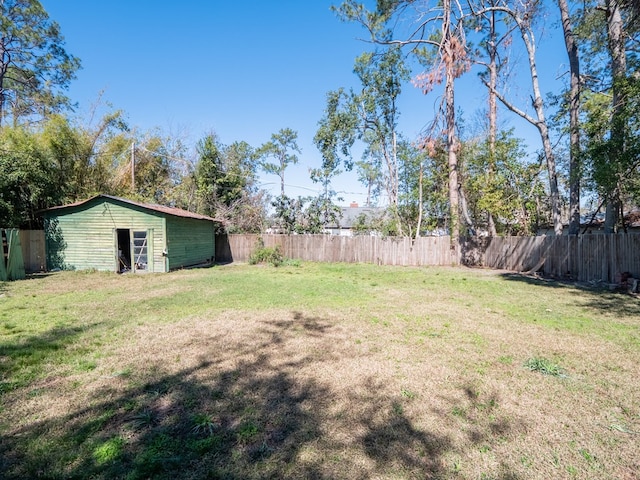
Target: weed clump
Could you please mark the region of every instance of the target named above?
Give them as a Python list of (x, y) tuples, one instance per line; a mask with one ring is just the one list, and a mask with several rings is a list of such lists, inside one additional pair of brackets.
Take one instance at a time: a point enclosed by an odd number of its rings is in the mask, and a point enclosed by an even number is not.
[(249, 264), (252, 265), (263, 263), (271, 264), (272, 266), (277, 267), (283, 264), (285, 260), (281, 249), (279, 245), (272, 247), (265, 247), (263, 240), (259, 237), (256, 248), (249, 258)]
[(539, 357), (535, 357), (527, 360), (524, 364), (525, 367), (532, 371), (536, 371), (543, 374), (548, 375), (559, 377), (564, 375), (564, 369), (558, 365), (549, 360), (545, 358)]

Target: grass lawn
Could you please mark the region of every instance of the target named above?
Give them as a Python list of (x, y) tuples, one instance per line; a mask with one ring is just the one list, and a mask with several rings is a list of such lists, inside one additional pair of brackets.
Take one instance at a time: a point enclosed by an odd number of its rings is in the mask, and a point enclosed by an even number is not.
[(63, 272), (0, 285), (0, 478), (185, 479), (226, 478), (230, 479), (297, 478), (342, 479), (637, 479), (640, 471), (640, 300), (634, 297), (483, 270), (307, 263), (280, 267), (232, 265), (154, 275)]

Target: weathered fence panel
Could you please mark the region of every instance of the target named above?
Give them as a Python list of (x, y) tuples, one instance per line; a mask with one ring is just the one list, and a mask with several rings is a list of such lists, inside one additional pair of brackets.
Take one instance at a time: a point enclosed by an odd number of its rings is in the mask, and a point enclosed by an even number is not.
[(18, 229), (0, 229), (0, 281), (15, 280), (25, 279), (25, 267), (23, 259), (23, 252), (21, 246), (21, 237)]
[(223, 256), (217, 257), (217, 261), (248, 261), (250, 255), (257, 247), (259, 237), (263, 242), (265, 247), (274, 247), (279, 244), (285, 257), (307, 261), (324, 262), (369, 263), (384, 265), (450, 265), (456, 262), (451, 252), (449, 237), (427, 237), (415, 239), (403, 238), (384, 238), (372, 236), (356, 236), (352, 237), (328, 235), (228, 235), (226, 239), (215, 239), (218, 245), (228, 245), (228, 252), (224, 252)]
[(633, 234), (597, 235), (567, 236), (510, 237), (495, 237), (488, 240), (488, 244), (484, 253), (483, 265), (492, 268), (519, 271), (541, 272), (559, 278), (569, 278), (581, 281), (601, 281), (609, 283), (616, 283), (625, 271), (637, 278), (640, 277), (640, 234)]
[(20, 238), (22, 249), (24, 264), (26, 273), (32, 273), (44, 271), (46, 268), (46, 260), (45, 237), (43, 230), (20, 230)]
[[(462, 264), (522, 272), (542, 272), (553, 277), (589, 281), (617, 282), (622, 273), (627, 272), (640, 279), (640, 234), (618, 234), (612, 235), (501, 237), (464, 239), (461, 243)], [(385, 265), (428, 266), (445, 266), (460, 263), (451, 251), (450, 237), (424, 237), (416, 239), (367, 236), (348, 237), (325, 235), (228, 235), (217, 238), (217, 261), (228, 262), (235, 261), (246, 262), (257, 247), (260, 238), (266, 247), (280, 246), (285, 257), (307, 261), (324, 262), (368, 263)]]
[[(15, 230), (18, 234), (19, 242), (22, 258), (19, 262), (20, 263), (19, 270), (24, 270), (25, 273), (34, 273), (46, 270), (46, 256), (45, 235), (43, 230)], [(7, 258), (8, 248), (7, 244), (3, 244), (2, 249), (7, 265), (9, 259)], [(7, 236), (2, 236), (3, 240), (6, 242)], [(7, 232), (10, 230), (3, 229)]]

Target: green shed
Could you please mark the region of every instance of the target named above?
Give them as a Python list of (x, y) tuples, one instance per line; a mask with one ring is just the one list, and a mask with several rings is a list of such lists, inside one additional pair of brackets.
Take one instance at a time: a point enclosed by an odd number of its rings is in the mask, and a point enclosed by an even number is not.
[(163, 272), (213, 261), (215, 256), (215, 219), (177, 208), (143, 203), (106, 195), (98, 195), (87, 200), (67, 205), (46, 209), (42, 213), (44, 219), (47, 254), (47, 265), (49, 269), (93, 269), (118, 272)]

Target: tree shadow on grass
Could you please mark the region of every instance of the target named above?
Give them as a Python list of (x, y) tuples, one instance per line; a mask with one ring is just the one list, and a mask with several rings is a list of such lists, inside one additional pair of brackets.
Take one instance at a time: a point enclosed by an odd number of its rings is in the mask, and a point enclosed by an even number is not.
[(5, 322), (4, 329), (9, 332), (15, 331), (16, 335), (15, 340), (10, 337), (0, 343), (0, 390), (0, 394), (18, 388), (40, 373), (53, 359), (59, 351), (71, 344), (81, 335), (93, 327), (92, 325), (81, 327), (57, 327), (37, 335), (33, 335), (23, 339), (18, 334), (20, 333), (19, 326), (10, 322)]
[[(425, 478), (442, 478), (449, 470), (442, 457), (456, 448), (450, 435), (420, 426), (403, 410), (402, 399), (383, 393), (378, 382), (363, 380), (361, 393), (355, 394), (345, 406), (348, 412), (344, 417), (331, 411), (336, 391), (312, 376), (299, 377), (297, 372), (313, 361), (322, 369), (322, 359), (303, 354), (286, 359), (290, 346), (304, 334), (328, 351), (331, 347), (331, 325), (325, 321), (294, 312), (291, 320), (276, 320), (262, 333), (257, 345), (266, 346), (261, 340), (277, 341), (275, 348), (253, 351), (245, 345), (228, 345), (226, 349), (213, 348), (199, 364), (171, 372), (163, 358), (150, 371), (133, 371), (114, 376), (107, 385), (92, 392), (83, 404), (57, 416), (14, 429), (5, 427), (0, 444), (0, 477), (8, 480), (21, 478), (164, 479), (368, 478), (389, 475)], [(468, 441), (482, 445), (492, 433), (489, 427)], [(351, 433), (348, 438), (329, 434), (335, 428)], [(512, 426), (505, 424), (500, 427), (500, 434), (505, 434)], [(435, 416), (449, 414), (432, 411)]]
[(528, 275), (512, 273), (505, 273), (500, 276), (509, 281), (520, 282), (535, 286), (557, 289), (562, 289), (569, 295), (577, 297), (581, 305), (595, 310), (599, 310), (621, 316), (640, 316), (640, 302), (638, 298), (623, 292), (590, 286), (588, 285), (543, 278), (535, 277)]

